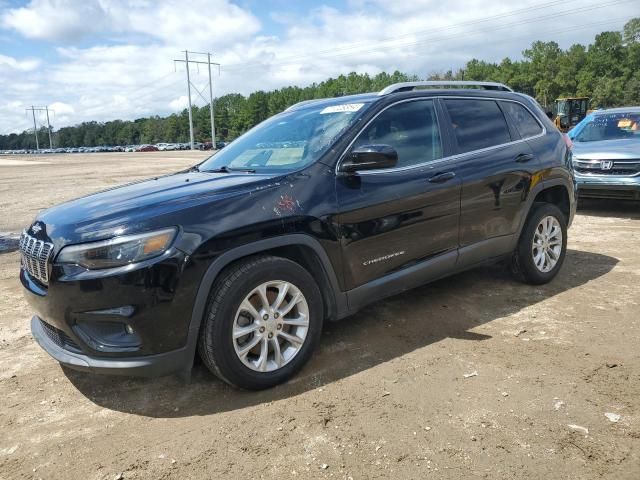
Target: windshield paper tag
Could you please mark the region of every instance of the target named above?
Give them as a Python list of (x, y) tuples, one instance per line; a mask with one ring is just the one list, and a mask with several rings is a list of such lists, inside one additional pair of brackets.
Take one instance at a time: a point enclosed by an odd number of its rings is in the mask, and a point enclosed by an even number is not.
[(335, 113), (342, 112), (355, 112), (362, 108), (363, 103), (355, 103), (351, 104), (344, 104), (325, 107), (320, 113), (321, 114)]

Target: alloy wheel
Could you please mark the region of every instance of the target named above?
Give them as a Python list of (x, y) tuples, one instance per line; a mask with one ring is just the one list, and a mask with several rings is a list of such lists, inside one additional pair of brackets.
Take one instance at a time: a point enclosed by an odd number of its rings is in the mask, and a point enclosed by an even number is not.
[(233, 325), (232, 340), (236, 354), (245, 366), (256, 372), (271, 372), (281, 368), (292, 360), (302, 349), (309, 329), (309, 307), (303, 294), (295, 285), (286, 281), (268, 281), (254, 288), (242, 301), (237, 311)]
[(541, 219), (534, 232), (532, 248), (533, 263), (539, 271), (546, 273), (554, 269), (560, 258), (563, 246), (562, 229), (558, 220), (556, 217), (550, 215)]

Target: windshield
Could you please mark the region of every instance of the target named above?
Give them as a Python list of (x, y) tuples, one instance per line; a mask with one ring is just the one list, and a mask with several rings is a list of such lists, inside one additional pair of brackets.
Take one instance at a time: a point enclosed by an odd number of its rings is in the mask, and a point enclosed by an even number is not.
[(559, 100), (557, 106), (557, 111), (558, 115), (569, 115), (569, 111), (568, 104), (566, 100)]
[(575, 128), (572, 137), (575, 142), (587, 142), (633, 138), (640, 139), (640, 112), (618, 112), (598, 114), (588, 117)]
[(208, 159), (198, 167), (200, 171), (225, 170), (246, 170), (258, 172), (286, 172), (301, 168), (318, 160), (332, 145), (340, 134), (353, 123), (367, 107), (367, 103), (350, 103), (283, 112), (261, 123), (234, 141), (222, 150)]

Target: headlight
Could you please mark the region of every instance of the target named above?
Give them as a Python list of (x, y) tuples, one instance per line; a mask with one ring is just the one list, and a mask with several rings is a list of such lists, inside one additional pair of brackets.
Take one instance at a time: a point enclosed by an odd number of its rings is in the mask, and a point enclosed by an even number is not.
[(176, 227), (139, 234), (122, 236), (102, 241), (64, 247), (56, 259), (56, 264), (75, 264), (83, 266), (89, 269), (101, 269), (117, 267), (139, 262), (161, 255), (170, 247), (177, 233)]

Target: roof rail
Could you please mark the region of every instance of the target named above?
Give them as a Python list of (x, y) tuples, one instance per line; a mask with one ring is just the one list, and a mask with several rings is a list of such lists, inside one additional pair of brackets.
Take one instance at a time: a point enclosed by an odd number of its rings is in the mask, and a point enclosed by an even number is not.
[(326, 98), (323, 98), (319, 99), (313, 99), (301, 101), (290, 106), (283, 111), (289, 111), (294, 110), (301, 106), (311, 104), (319, 101), (326, 100)]
[(417, 81), (413, 82), (403, 82), (393, 84), (385, 88), (378, 93), (379, 97), (393, 93), (412, 90), (421, 87), (476, 87), (488, 90), (493, 90), (513, 92), (511, 88), (503, 84), (494, 82), (472, 81)]

